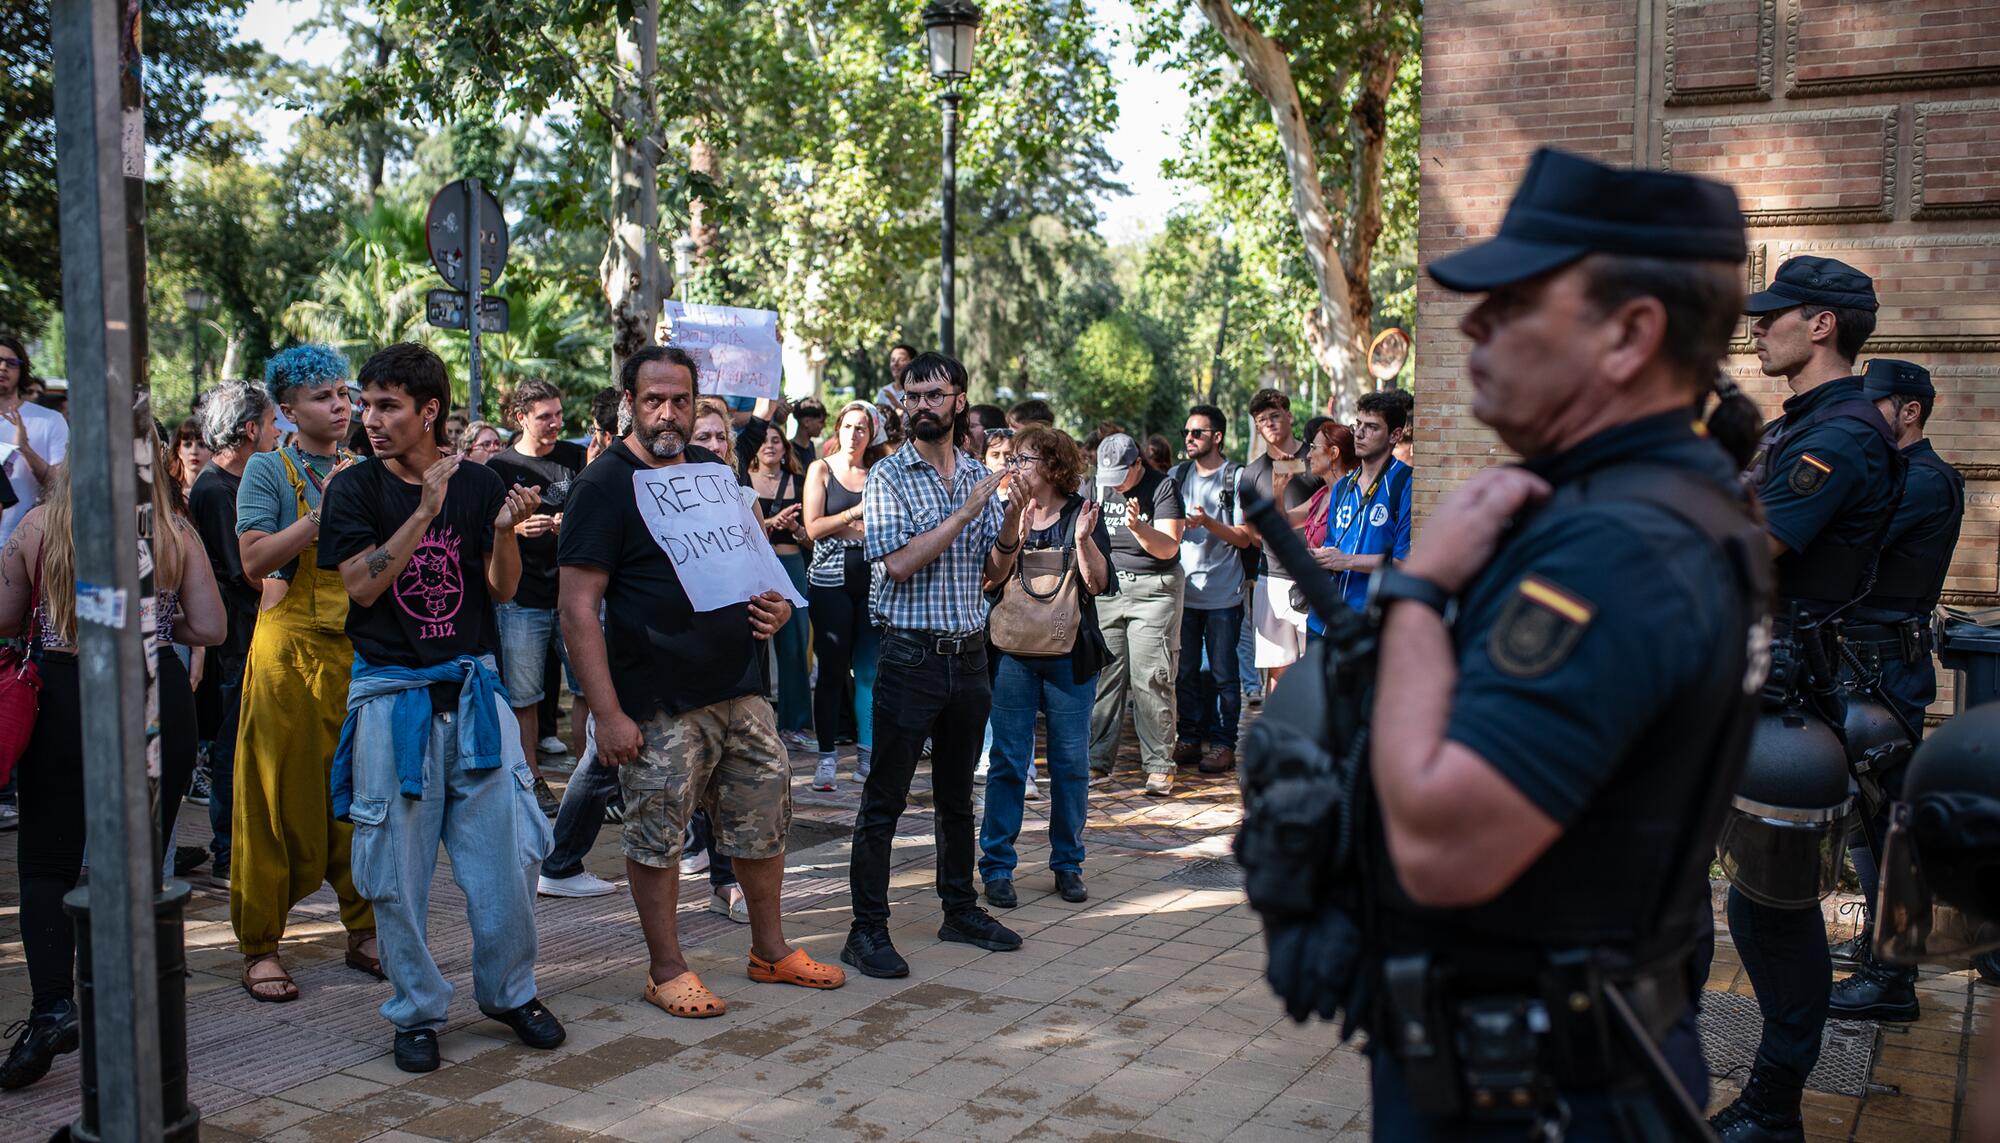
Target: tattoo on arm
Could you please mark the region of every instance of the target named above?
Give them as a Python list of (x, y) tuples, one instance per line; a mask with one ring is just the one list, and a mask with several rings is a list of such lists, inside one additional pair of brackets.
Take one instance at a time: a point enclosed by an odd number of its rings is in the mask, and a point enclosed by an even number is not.
[(366, 563), (371, 578), (377, 577), (386, 569), (392, 558), (391, 554), (386, 547), (381, 547), (367, 557)]

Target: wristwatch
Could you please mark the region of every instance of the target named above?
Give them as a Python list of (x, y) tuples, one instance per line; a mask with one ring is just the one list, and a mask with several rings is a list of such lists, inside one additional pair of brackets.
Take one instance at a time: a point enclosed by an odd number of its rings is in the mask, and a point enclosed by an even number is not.
[(1379, 621), (1385, 613), (1388, 604), (1396, 600), (1409, 600), (1431, 608), (1448, 623), (1455, 617), (1456, 602), (1442, 586), (1429, 579), (1401, 571), (1385, 559), (1370, 575), (1367, 591), (1367, 606), (1369, 613)]

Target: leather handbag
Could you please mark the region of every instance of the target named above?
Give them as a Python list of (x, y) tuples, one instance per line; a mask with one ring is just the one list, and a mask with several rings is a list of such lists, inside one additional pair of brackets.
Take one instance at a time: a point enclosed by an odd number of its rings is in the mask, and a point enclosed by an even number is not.
[(1073, 650), (1082, 619), (1081, 584), (1073, 545), (1057, 549), (1040, 549), (1018, 553), (1015, 567), (989, 617), (989, 639), (997, 650), (1023, 657), (1052, 657), (1068, 655)]
[(27, 613), (28, 641), (24, 648), (8, 647), (0, 650), (0, 786), (10, 780), (14, 769), (31, 738), (38, 712), (42, 678), (32, 656), (34, 640), (39, 628), (36, 616), (38, 589), (32, 593)]

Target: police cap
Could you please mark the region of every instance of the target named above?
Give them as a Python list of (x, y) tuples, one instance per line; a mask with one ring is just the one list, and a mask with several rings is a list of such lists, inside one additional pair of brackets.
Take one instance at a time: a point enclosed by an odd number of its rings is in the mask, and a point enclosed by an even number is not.
[(1928, 370), (1911, 362), (1901, 360), (1876, 358), (1869, 362), (1863, 376), (1865, 397), (1871, 401), (1893, 396), (1935, 399), (1936, 392)]
[(1744, 312), (1755, 316), (1807, 304), (1873, 311), (1879, 308), (1871, 279), (1866, 274), (1836, 259), (1814, 256), (1799, 256), (1788, 260), (1779, 268), (1769, 288), (1751, 295), (1745, 300)]
[(1566, 152), (1543, 147), (1536, 151), (1494, 238), (1432, 262), (1426, 271), (1445, 288), (1461, 292), (1483, 292), (1546, 274), (1594, 253), (1688, 260), (1742, 262), (1747, 254), (1744, 219), (1734, 189), (1715, 180), (1656, 170), (1615, 168)]

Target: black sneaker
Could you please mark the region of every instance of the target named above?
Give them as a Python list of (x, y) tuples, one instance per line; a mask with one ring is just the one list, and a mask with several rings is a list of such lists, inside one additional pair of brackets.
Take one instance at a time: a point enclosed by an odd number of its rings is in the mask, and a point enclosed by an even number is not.
[(957, 914), (946, 917), (939, 931), (939, 939), (946, 942), (965, 943), (991, 951), (1011, 951), (1019, 949), (1023, 943), (1021, 937), (1001, 924), (981, 909), (974, 907)]
[(80, 1040), (77, 1005), (66, 999), (50, 1011), (32, 1014), (27, 1020), (19, 1021), (7, 1029), (7, 1035), (17, 1037), (4, 1062), (0, 1064), (0, 1089), (13, 1090), (25, 1087), (44, 1077), (50, 1071), (56, 1056), (77, 1050)]
[(173, 856), (172, 873), (176, 876), (183, 876), (196, 870), (209, 859), (210, 853), (206, 848), (197, 846), (176, 846)]
[(1088, 895), (1083, 880), (1078, 872), (1059, 871), (1055, 875), (1055, 881), (1060, 896), (1066, 903), (1081, 903), (1087, 901)]
[(985, 897), (994, 907), (1012, 909), (1018, 905), (1017, 893), (1010, 879), (993, 879), (985, 882)]
[(885, 929), (853, 929), (840, 955), (841, 961), (868, 976), (879, 978), (901, 978), (909, 975), (909, 966), (895, 949)]
[(1755, 1071), (1737, 1099), (1709, 1119), (1710, 1125), (1722, 1143), (1804, 1143), (1805, 1138), (1799, 1108), (1800, 1095), (1796, 1088), (1782, 1093), (1765, 1083)]
[(566, 1040), (566, 1031), (554, 1015), (537, 999), (532, 999), (518, 1007), (505, 1011), (480, 1010), (487, 1017), (510, 1027), (525, 1045), (538, 1049), (552, 1049)]
[(1829, 1016), (1836, 1019), (1907, 1023), (1916, 1021), (1920, 1014), (1920, 1006), (1914, 990), (1914, 972), (1907, 974), (1871, 965), (1833, 985), (1829, 1003)]
[(440, 1062), (436, 1031), (429, 1029), (397, 1030), (394, 1040), (393, 1059), (399, 1070), (411, 1073), (423, 1073), (437, 1070)]

